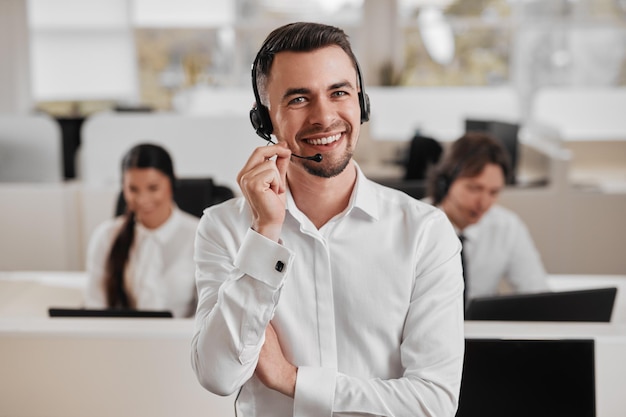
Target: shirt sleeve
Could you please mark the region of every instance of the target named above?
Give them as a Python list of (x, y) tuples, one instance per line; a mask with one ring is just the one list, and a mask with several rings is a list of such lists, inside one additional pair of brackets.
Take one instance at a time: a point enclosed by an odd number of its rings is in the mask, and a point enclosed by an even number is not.
[(201, 384), (210, 391), (219, 395), (231, 395), (253, 375), (264, 340), (266, 328), (273, 315), (285, 280), (289, 273), (294, 256), (291, 251), (249, 229), (240, 242), (235, 242), (233, 233), (225, 233), (218, 221), (210, 218), (208, 210), (200, 221), (195, 244), (196, 278), (199, 300), (196, 315), (196, 329), (192, 344), (192, 366)]
[(91, 237), (88, 245), (86, 257), (86, 270), (88, 279), (84, 297), (84, 305), (88, 308), (107, 308), (106, 296), (104, 289), (104, 281), (106, 261), (109, 254), (112, 241), (112, 226), (110, 222), (106, 222), (96, 228)]
[(542, 263), (540, 255), (526, 226), (519, 217), (512, 213), (513, 217), (511, 229), (514, 234), (513, 241), (514, 243), (506, 276), (515, 291), (522, 293), (548, 291), (547, 274)]
[(460, 243), (451, 226), (441, 215), (432, 219), (427, 232), (420, 238), (419, 258), (413, 291), (400, 346), (404, 374), (396, 379), (360, 378), (338, 372), (332, 373), (323, 368), (299, 368), (297, 377), (294, 416), (303, 417), (362, 414), (399, 417), (442, 416), (453, 417), (457, 409), (464, 353), (463, 301), (463, 283), (460, 256)]

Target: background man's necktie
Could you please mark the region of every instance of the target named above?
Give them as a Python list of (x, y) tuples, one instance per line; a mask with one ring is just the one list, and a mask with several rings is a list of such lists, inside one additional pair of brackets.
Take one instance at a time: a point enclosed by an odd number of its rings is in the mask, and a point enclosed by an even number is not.
[(465, 250), (464, 245), (465, 247), (466, 237), (462, 234), (459, 235), (460, 242), (461, 240), (462, 248), (460, 253), (461, 255), (461, 261), (463, 272), (463, 277), (465, 286), (464, 287), (464, 292), (463, 296), (464, 302), (464, 308), (467, 304), (468, 281), (468, 275), (466, 267), (467, 266), (465, 254)]

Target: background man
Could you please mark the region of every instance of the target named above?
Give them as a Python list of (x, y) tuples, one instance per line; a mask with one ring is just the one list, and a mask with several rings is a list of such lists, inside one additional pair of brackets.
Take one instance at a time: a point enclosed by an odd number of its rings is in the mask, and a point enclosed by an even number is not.
[(463, 242), (463, 255), (466, 283), (466, 298), (496, 294), (503, 279), (507, 282), (514, 292), (535, 292), (547, 290), (547, 277), (538, 252), (527, 228), (519, 217), (513, 212), (495, 204), (510, 174), (510, 167), (507, 153), (498, 140), (484, 133), (469, 132), (453, 143), (429, 178), (429, 195), (433, 204), (440, 207), (447, 215)]

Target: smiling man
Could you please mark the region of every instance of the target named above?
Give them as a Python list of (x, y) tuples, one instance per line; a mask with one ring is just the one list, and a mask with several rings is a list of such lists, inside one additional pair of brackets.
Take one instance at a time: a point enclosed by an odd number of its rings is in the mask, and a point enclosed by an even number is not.
[(458, 400), (464, 348), (460, 243), (442, 211), (366, 179), (352, 157), (362, 124), (369, 119), (369, 103), (354, 54), (342, 29), (314, 23), (295, 23), (278, 28), (267, 37), (253, 64), (252, 80), (256, 103), (250, 114), (253, 127), (262, 138), (277, 144), (256, 148), (237, 177), (243, 196), (206, 210), (198, 228), (195, 253), (199, 302), (192, 348), (192, 363), (201, 385), (222, 396), (238, 392), (236, 403), (237, 416), (454, 416)]
[(510, 174), (510, 166), (507, 153), (498, 140), (484, 133), (470, 132), (454, 142), (429, 179), (429, 199), (446, 213), (463, 242), (463, 254), (466, 284), (466, 298), (494, 295), (498, 292), (502, 280), (506, 280), (514, 292), (535, 292), (548, 290), (546, 272), (527, 228), (515, 213), (495, 204)]

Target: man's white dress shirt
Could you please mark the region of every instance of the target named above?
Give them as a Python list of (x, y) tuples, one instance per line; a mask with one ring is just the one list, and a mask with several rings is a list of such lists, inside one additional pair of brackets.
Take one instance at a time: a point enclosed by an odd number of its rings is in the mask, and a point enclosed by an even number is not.
[[(195, 264), (193, 259), (194, 241), (199, 219), (175, 207), (165, 224), (155, 229), (148, 229), (138, 222), (135, 226), (135, 235), (125, 273), (125, 286), (136, 302), (136, 308), (143, 310), (170, 310), (175, 317), (188, 317), (194, 314), (196, 305)], [(88, 285), (85, 297), (85, 306), (93, 308), (107, 308), (104, 286), (105, 265), (114, 240), (123, 224), (123, 216), (106, 221), (97, 227), (91, 237), (87, 253), (87, 263)]]
[(548, 291), (547, 276), (538, 251), (527, 228), (517, 214), (501, 206), (493, 205), (476, 224), (466, 227), (463, 232), (465, 238), (464, 253), (468, 275), (467, 280), (468, 298), (493, 295), (497, 294), (502, 280), (506, 280), (514, 292), (518, 293)]
[[(227, 396), (241, 389), (236, 406), (239, 417), (324, 416), (454, 416), (457, 405), (464, 352), (462, 281), (459, 241), (444, 213), (405, 194), (368, 181), (359, 170), (357, 183), (348, 208), (318, 230), (295, 205), (291, 193), (287, 193), (287, 212), (279, 244), (251, 230), (250, 208), (242, 197), (206, 209), (198, 229), (195, 253), (199, 299), (192, 349), (192, 365), (202, 385), (214, 393)], [(295, 398), (291, 398), (265, 387), (254, 374), (266, 327), (271, 319), (287, 359), (298, 367)]]

